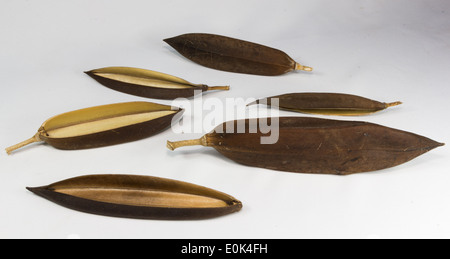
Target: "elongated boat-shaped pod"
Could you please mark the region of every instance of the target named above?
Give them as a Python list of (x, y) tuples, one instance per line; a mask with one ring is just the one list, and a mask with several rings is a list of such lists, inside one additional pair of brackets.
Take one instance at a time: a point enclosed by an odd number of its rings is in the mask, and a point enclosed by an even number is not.
[(233, 38), (218, 35), (201, 33), (190, 33), (163, 40), (188, 59), (203, 66), (219, 70), (238, 73), (272, 76), (284, 74), (296, 70), (312, 71), (311, 67), (301, 65), (295, 61), (284, 52), (277, 49), (254, 43)]
[[(365, 115), (374, 113), (402, 103), (400, 102), (385, 103), (354, 95), (335, 93), (292, 93), (264, 98), (248, 104), (248, 105), (261, 104), (265, 104), (269, 106), (275, 106), (280, 109), (296, 112), (313, 114), (330, 115), (352, 116)], [(277, 104), (273, 103), (275, 100)]]
[(91, 107), (58, 115), (45, 121), (34, 136), (27, 140), (6, 149), (8, 154), (17, 149), (32, 143), (43, 141), (56, 148), (68, 150), (92, 148), (124, 143), (149, 137), (160, 132), (165, 129), (170, 127), (173, 120), (177, 120), (181, 117), (183, 110), (176, 107), (147, 102), (128, 102)]
[(170, 75), (154, 71), (136, 68), (126, 67), (107, 67), (84, 72), (101, 84), (111, 89), (121, 92), (141, 97), (172, 100), (181, 97), (186, 98), (194, 96), (196, 92), (203, 92), (213, 90), (229, 90), (229, 86), (210, 86), (203, 84), (194, 84), (180, 78)]
[[(304, 117), (280, 117), (268, 119), (267, 125), (271, 125), (268, 131), (254, 130), (261, 125), (261, 119), (249, 119), (224, 123), (211, 132), (199, 139), (174, 142), (168, 141), (168, 148), (172, 150), (182, 146), (195, 145), (201, 145), (214, 148), (223, 155), (236, 162), (246, 165), (283, 171), (303, 173), (346, 175), (356, 173), (373, 171), (392, 167), (402, 164), (444, 144), (422, 136), (408, 132), (366, 122), (333, 120)], [(262, 137), (269, 137), (273, 135), (279, 137), (274, 144), (261, 144)], [(238, 131), (239, 125), (245, 125), (245, 133), (233, 133)], [(234, 125), (234, 132), (226, 133), (230, 125)], [(248, 129), (252, 128), (254, 133)]]
[(221, 192), (201, 186), (185, 182), (149, 176), (131, 175), (87, 175), (73, 178), (54, 183), (47, 186), (26, 188), (32, 192), (55, 203), (74, 210), (107, 216), (146, 219), (180, 220), (213, 218), (239, 211), (242, 207), (242, 203), (231, 196)]

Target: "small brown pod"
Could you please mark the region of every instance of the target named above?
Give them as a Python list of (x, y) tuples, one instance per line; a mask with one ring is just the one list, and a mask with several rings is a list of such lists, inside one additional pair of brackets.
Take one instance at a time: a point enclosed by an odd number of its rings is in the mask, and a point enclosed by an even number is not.
[(149, 137), (171, 126), (172, 121), (180, 119), (183, 112), (182, 109), (165, 105), (147, 102), (128, 102), (92, 107), (61, 114), (53, 117), (43, 123), (36, 134), (31, 138), (6, 149), (8, 154), (17, 149), (32, 143), (43, 141), (56, 148), (67, 150), (82, 149), (100, 147), (129, 142)]
[[(344, 175), (379, 170), (396, 166), (404, 163), (431, 150), (444, 144), (416, 134), (367, 122), (333, 120), (305, 117), (279, 117), (266, 119), (251, 119), (232, 121), (221, 124), (214, 130), (199, 139), (174, 142), (168, 141), (168, 148), (173, 150), (179, 147), (191, 145), (201, 145), (214, 148), (223, 155), (234, 161), (245, 165), (289, 172)], [(270, 144), (263, 144), (262, 137), (278, 137)], [(261, 125), (271, 125), (269, 130), (265, 129), (261, 130)]]
[(84, 72), (101, 84), (111, 89), (121, 92), (137, 96), (149, 98), (172, 100), (178, 98), (186, 98), (194, 96), (198, 92), (203, 92), (213, 90), (229, 90), (229, 86), (210, 86), (203, 84), (194, 84), (180, 78), (159, 72), (143, 69), (127, 67), (107, 67)]
[(157, 177), (136, 175), (86, 175), (65, 180), (41, 187), (27, 187), (28, 190), (59, 205), (82, 212), (107, 216), (142, 219), (180, 220), (213, 218), (239, 211), (242, 207), (242, 203), (231, 196), (221, 192), (201, 186), (190, 183)]
[[(257, 100), (247, 105), (248, 106), (256, 104), (265, 104), (269, 106), (275, 106), (280, 109), (285, 110), (303, 113), (327, 115), (354, 116), (361, 115), (365, 115), (377, 112), (393, 106), (400, 105), (401, 102), (386, 103), (373, 100), (363, 97), (354, 95), (337, 93), (290, 93)], [(276, 100), (277, 104), (272, 103)]]
[(238, 73), (272, 76), (284, 74), (296, 70), (312, 71), (312, 67), (303, 66), (296, 62), (283, 51), (255, 43), (218, 35), (202, 33), (190, 33), (163, 40), (185, 57), (190, 60), (203, 66), (219, 70)]

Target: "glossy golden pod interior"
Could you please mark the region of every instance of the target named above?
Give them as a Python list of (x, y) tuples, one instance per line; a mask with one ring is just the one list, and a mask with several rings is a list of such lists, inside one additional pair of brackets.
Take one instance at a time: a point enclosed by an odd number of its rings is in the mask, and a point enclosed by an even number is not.
[(153, 135), (171, 126), (172, 120), (177, 120), (181, 117), (183, 110), (176, 107), (148, 102), (127, 102), (99, 106), (82, 109), (61, 114), (53, 117), (45, 121), (34, 136), (27, 140), (6, 149), (8, 154), (17, 149), (32, 143), (43, 141), (56, 148), (69, 150), (99, 147), (123, 143), (142, 139)]
[(113, 175), (88, 175), (76, 177), (40, 187), (27, 188), (31, 192), (67, 208), (89, 213), (107, 216), (146, 219), (182, 220), (191, 219), (201, 219), (217, 217), (239, 211), (242, 207), (242, 203), (230, 195), (205, 187), (186, 182), (152, 176), (134, 175)]
[(163, 40), (185, 57), (190, 60), (203, 66), (219, 70), (238, 73), (272, 76), (284, 74), (296, 70), (312, 71), (312, 67), (303, 66), (295, 61), (283, 51), (263, 45), (247, 41), (219, 35), (203, 33), (190, 33)]
[(402, 104), (399, 101), (388, 103), (381, 102), (356, 95), (337, 93), (290, 93), (286, 94), (273, 96), (257, 100), (247, 105), (248, 106), (256, 104), (264, 104), (270, 106), (275, 106), (279, 109), (303, 113), (327, 115), (350, 116), (366, 115), (378, 112), (390, 107)]
[(106, 67), (85, 72), (87, 74), (101, 84), (111, 89), (136, 96), (160, 99), (168, 99), (172, 100), (181, 97), (186, 98), (194, 96), (198, 92), (203, 92), (213, 90), (229, 90), (229, 86), (210, 86), (203, 84), (194, 84), (181, 78), (155, 71), (137, 68), (127, 67)]
[[(200, 145), (214, 148), (223, 155), (234, 161), (245, 165), (283, 171), (303, 173), (344, 175), (356, 173), (375, 171), (396, 166), (404, 163), (431, 150), (444, 144), (416, 134), (367, 122), (332, 120), (307, 117), (275, 117), (266, 119), (251, 119), (232, 121), (221, 124), (214, 130), (199, 139), (179, 141), (175, 142), (168, 141), (168, 148), (172, 150), (183, 146)], [(278, 138), (271, 144), (264, 144), (261, 137), (271, 137), (273, 133)], [(261, 130), (261, 125), (267, 125), (271, 125), (270, 132), (266, 129)], [(238, 125), (245, 125), (245, 131), (238, 132)]]

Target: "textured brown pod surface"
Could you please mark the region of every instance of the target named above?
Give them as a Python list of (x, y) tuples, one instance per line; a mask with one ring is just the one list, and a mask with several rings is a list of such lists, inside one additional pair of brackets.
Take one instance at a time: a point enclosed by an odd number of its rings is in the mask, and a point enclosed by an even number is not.
[(185, 98), (194, 96), (195, 92), (198, 91), (203, 92), (211, 90), (229, 90), (229, 86), (210, 86), (203, 84), (194, 84), (180, 78), (159, 72), (144, 69), (127, 67), (107, 67), (84, 72), (101, 84), (111, 89), (136, 96), (160, 99), (168, 99), (172, 100), (181, 97)]
[(231, 196), (221, 192), (201, 186), (190, 183), (157, 177), (136, 175), (86, 175), (65, 180), (41, 187), (26, 188), (30, 191), (53, 202), (71, 209), (94, 214), (117, 217), (148, 219), (182, 220), (189, 219), (201, 219), (217, 217), (239, 211), (242, 207), (242, 203)]
[(31, 138), (18, 144), (6, 149), (8, 154), (15, 150), (31, 143), (43, 141), (56, 148), (68, 150), (92, 148), (124, 143), (149, 137), (169, 127), (172, 121), (180, 118), (184, 110), (178, 108), (165, 105), (148, 102), (126, 102), (92, 107), (61, 114), (53, 117), (43, 123), (36, 134)]
[[(261, 144), (261, 136), (272, 134), (269, 133), (264, 134), (259, 130), (254, 133), (230, 133), (226, 133), (226, 123), (220, 125), (213, 131), (196, 140), (190, 140), (175, 142), (168, 142), (168, 148), (172, 150), (181, 146), (194, 145), (200, 145), (212, 147), (228, 158), (242, 164), (246, 165), (290, 172), (343, 175), (356, 173), (373, 171), (388, 168), (402, 164), (443, 144), (422, 136), (412, 133), (366, 122), (333, 120), (304, 117), (279, 117), (279, 137), (277, 142), (273, 144)], [(259, 124), (258, 119), (246, 119), (245, 124), (246, 129)], [(275, 123), (274, 118), (270, 118), (268, 124)], [(245, 121), (234, 121), (235, 126)]]
[(296, 62), (283, 51), (255, 43), (218, 35), (202, 33), (190, 33), (163, 40), (182, 55), (190, 60), (206, 67), (230, 72), (250, 74), (272, 76), (284, 74), (294, 70), (299, 70), (312, 71), (312, 68), (303, 66)]
[(354, 95), (337, 93), (290, 93), (257, 100), (247, 105), (260, 104), (265, 104), (269, 106), (273, 106), (272, 100), (278, 101), (278, 105), (275, 105), (280, 109), (304, 113), (328, 115), (340, 115), (344, 116), (363, 115), (374, 113), (385, 109), (394, 106), (401, 104), (401, 102), (386, 103), (373, 100), (363, 97)]

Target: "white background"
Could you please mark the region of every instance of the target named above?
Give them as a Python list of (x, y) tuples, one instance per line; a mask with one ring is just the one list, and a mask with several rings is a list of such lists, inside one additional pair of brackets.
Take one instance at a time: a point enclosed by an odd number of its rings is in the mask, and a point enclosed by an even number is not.
[[(260, 98), (284, 93), (309, 91), (350, 93), (385, 102), (401, 100), (404, 104), (370, 116), (351, 118), (318, 116), (324, 118), (368, 121), (420, 134), (440, 142), (449, 143), (450, 19), (450, 2), (445, 0), (420, 1), (402, 0), (288, 1), (235, 0), (221, 1), (147, 1), (86, 0), (70, 1), (46, 0), (37, 1), (2, 0), (0, 12), (0, 147), (5, 148), (33, 136), (43, 122), (54, 115), (82, 108), (118, 102), (135, 101), (171, 102), (136, 97), (107, 89), (87, 76), (82, 71), (109, 66), (126, 66), (150, 69), (178, 76), (192, 82), (213, 85), (231, 84), (231, 91), (210, 93), (203, 96), (203, 101), (209, 98)], [(141, 141), (91, 150), (62, 151), (45, 144), (33, 144), (9, 156), (3, 151), (0, 156), (0, 238), (450, 238), (450, 171), (448, 145), (436, 149), (400, 166), (375, 172), (346, 176), (296, 174), (242, 166), (222, 157), (212, 148), (190, 147), (171, 152), (166, 147), (166, 140), (179, 140), (202, 136), (207, 131), (189, 134), (176, 134), (170, 130)], [(241, 200), (244, 206), (241, 212), (214, 219), (197, 221), (169, 221), (122, 219), (82, 213), (64, 208), (28, 192), (24, 187), (45, 185), (61, 180), (85, 174), (137, 174), (157, 176), (191, 182), (225, 192)], [(295, 72), (276, 77), (268, 77), (228, 73), (205, 68), (182, 57), (161, 40), (189, 32), (215, 33), (260, 43), (283, 50), (300, 63), (314, 67), (313, 73)], [(205, 111), (194, 119), (200, 120), (210, 112)], [(284, 112), (284, 116), (309, 116)]]

